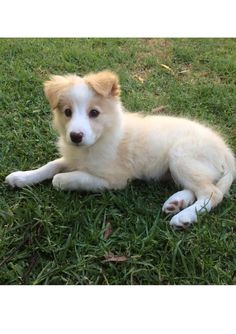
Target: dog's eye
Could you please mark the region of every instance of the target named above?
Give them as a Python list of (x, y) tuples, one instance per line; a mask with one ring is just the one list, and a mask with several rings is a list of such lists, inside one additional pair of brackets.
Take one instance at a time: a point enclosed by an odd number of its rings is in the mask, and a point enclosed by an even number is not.
[(101, 113), (97, 110), (95, 109), (91, 109), (93, 110), (90, 110), (89, 115), (90, 118), (94, 118), (99, 117), (97, 116)]
[(64, 110), (64, 112), (66, 116), (67, 117), (71, 117), (72, 115), (72, 110), (69, 108), (68, 108)]

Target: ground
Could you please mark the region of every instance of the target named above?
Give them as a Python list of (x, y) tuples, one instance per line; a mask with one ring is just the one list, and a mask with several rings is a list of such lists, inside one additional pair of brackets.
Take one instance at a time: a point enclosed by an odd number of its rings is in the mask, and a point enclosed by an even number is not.
[(162, 204), (177, 188), (171, 183), (146, 183), (136, 180), (123, 191), (109, 191), (99, 194), (59, 192), (48, 182), (21, 190), (10, 189), (3, 181), (11, 171), (36, 168), (58, 156), (55, 146), (56, 135), (51, 125), (51, 116), (48, 104), (43, 94), (42, 83), (51, 74), (76, 73), (80, 75), (104, 69), (111, 69), (119, 74), (122, 87), (122, 99), (126, 108), (133, 112), (143, 110), (148, 113), (166, 113), (170, 115), (182, 115), (205, 122), (221, 132), (232, 148), (236, 148), (236, 84), (236, 39), (0, 39), (0, 46), (0, 156), (1, 160), (0, 183), (0, 284), (231, 284), (236, 284), (236, 185), (232, 186), (230, 196), (210, 214), (204, 214), (192, 228), (184, 231), (173, 230), (168, 223), (169, 219), (161, 211)]

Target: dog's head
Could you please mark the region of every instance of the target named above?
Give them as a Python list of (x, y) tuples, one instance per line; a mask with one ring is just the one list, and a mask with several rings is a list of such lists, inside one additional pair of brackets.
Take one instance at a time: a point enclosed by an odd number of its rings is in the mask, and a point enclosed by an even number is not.
[(49, 102), (54, 115), (54, 124), (59, 133), (66, 141), (69, 144), (80, 146), (88, 146), (92, 145), (107, 131), (113, 128), (119, 118), (121, 112), (120, 99), (119, 100), (120, 91), (118, 77), (112, 72), (106, 71), (96, 73), (92, 73), (82, 77), (74, 75), (58, 76), (51, 76), (50, 80), (44, 83), (44, 92)]

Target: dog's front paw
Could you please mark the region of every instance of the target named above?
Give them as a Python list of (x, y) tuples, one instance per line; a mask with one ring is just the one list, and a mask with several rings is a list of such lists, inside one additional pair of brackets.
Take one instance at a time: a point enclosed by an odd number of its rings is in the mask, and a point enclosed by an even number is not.
[(54, 188), (56, 188), (58, 190), (70, 190), (70, 188), (68, 184), (66, 176), (62, 174), (56, 174), (53, 178), (52, 183)]
[(30, 175), (28, 171), (18, 171), (10, 174), (5, 178), (5, 182), (9, 184), (12, 187), (17, 187), (22, 188), (28, 185), (30, 185), (29, 175)]

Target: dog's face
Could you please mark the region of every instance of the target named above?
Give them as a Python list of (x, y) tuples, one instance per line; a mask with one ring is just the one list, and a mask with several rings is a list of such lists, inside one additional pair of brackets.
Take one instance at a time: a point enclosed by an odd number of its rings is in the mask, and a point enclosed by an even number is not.
[(54, 124), (60, 135), (63, 136), (68, 144), (79, 146), (91, 146), (107, 131), (113, 127), (119, 116), (120, 108), (119, 94), (120, 94), (118, 79), (116, 75), (109, 71), (104, 71), (97, 73), (88, 75), (82, 78), (76, 75), (58, 76), (52, 76), (50, 80), (45, 82), (44, 87), (45, 94), (51, 106), (54, 116)]

